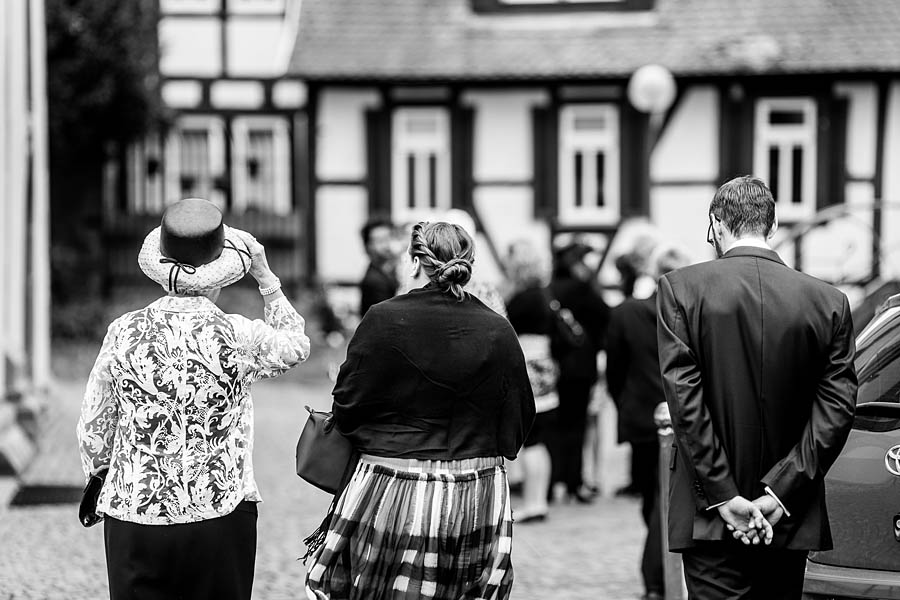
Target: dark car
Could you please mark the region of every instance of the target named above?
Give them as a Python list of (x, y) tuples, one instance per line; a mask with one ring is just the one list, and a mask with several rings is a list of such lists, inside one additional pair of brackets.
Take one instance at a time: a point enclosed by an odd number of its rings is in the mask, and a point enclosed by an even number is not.
[(900, 294), (888, 300), (857, 338), (856, 366), (859, 380), (859, 391), (855, 421), (849, 438), (839, 457), (826, 476), (827, 502), (834, 542), (834, 550), (810, 553), (804, 583), (804, 598), (810, 600), (849, 598), (900, 599)]

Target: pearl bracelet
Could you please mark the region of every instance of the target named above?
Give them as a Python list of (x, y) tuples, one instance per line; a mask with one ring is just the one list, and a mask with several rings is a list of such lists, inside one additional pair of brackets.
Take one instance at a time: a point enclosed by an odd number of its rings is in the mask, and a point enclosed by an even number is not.
[(276, 277), (274, 284), (268, 287), (262, 288), (264, 287), (259, 287), (260, 294), (264, 296), (273, 294), (274, 293), (281, 289), (281, 281)]

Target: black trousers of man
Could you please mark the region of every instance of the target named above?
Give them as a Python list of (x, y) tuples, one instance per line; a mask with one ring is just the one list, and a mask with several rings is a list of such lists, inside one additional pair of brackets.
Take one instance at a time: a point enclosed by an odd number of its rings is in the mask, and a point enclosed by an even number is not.
[(801, 598), (807, 551), (779, 549), (761, 545), (746, 546), (735, 540), (700, 543), (697, 547), (684, 551), (682, 555), (689, 600), (797, 600)]

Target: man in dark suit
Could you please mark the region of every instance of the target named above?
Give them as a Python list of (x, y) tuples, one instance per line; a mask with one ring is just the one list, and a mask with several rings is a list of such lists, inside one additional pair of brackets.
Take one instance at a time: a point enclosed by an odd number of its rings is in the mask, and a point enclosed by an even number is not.
[[(631, 445), (632, 481), (642, 499), (641, 509), (644, 522), (648, 529), (642, 556), (641, 569), (645, 590), (644, 600), (662, 600), (664, 593), (661, 523), (658, 506), (659, 458), (659, 444), (654, 412), (658, 404), (665, 402), (658, 355), (656, 307), (656, 294), (655, 290), (646, 298), (629, 297), (611, 311), (607, 337), (606, 379), (609, 392), (617, 408), (618, 442)], [(654, 289), (658, 277), (690, 262), (683, 253), (672, 247), (661, 246), (652, 253), (637, 279), (646, 278)]]
[(787, 267), (766, 243), (777, 227), (773, 196), (762, 180), (750, 176), (735, 178), (718, 189), (710, 205), (708, 238), (720, 259), (680, 269), (660, 278), (658, 293), (658, 335), (660, 366), (675, 433), (670, 482), (669, 549), (681, 552), (690, 598), (800, 598), (807, 551), (833, 547), (825, 504), (824, 476), (846, 441), (854, 417), (857, 383), (853, 362), (855, 348), (849, 304), (844, 294), (830, 285)]
[(361, 230), (361, 237), (370, 263), (360, 285), (361, 298), (360, 303), (360, 317), (364, 316), (370, 307), (375, 304), (391, 298), (397, 293), (398, 283), (395, 272), (397, 260), (396, 254), (393, 250), (394, 242), (394, 232), (392, 223), (387, 219), (376, 217), (369, 220)]

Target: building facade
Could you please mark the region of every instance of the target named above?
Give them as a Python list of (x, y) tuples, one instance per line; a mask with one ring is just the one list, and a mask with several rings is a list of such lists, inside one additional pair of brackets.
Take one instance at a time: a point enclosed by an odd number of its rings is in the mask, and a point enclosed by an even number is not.
[(0, 4), (0, 188), (4, 195), (0, 208), (0, 279), (4, 283), (0, 297), (0, 455), (0, 476), (20, 473), (35, 454), (36, 421), (51, 386), (49, 315), (49, 214), (47, 160), (47, 133), (44, 14), (42, 0), (9, 0)]
[(305, 86), (298, 80), (285, 77), (300, 18), (300, 0), (161, 0), (159, 22), (161, 94), (174, 116), (171, 126), (126, 149), (107, 169), (104, 215), (104, 230), (110, 257), (109, 275), (114, 282), (139, 276), (134, 258), (143, 235), (157, 224), (166, 205), (184, 197), (203, 197), (222, 208), (228, 224), (251, 231), (271, 248), (270, 261), (287, 283), (303, 276), (302, 215), (297, 176), (305, 148)]
[[(379, 1), (305, 0), (290, 73), (306, 80), (310, 123), (308, 195), (309, 269), (327, 281), (355, 281), (366, 266), (361, 244), (348, 241), (371, 213), (387, 213), (399, 222), (427, 218), (453, 206), (474, 211), (482, 231), (479, 262), (497, 274), (497, 262), (510, 242), (525, 235), (544, 240), (566, 233), (587, 232), (609, 239), (629, 217), (647, 218), (663, 236), (689, 250), (698, 261), (712, 256), (705, 239), (707, 206), (719, 184), (735, 175), (754, 173), (767, 181), (776, 197), (780, 222), (779, 251), (788, 262), (815, 275), (861, 289), (900, 270), (900, 192), (900, 108), (900, 46), (892, 33), (900, 23), (900, 7), (888, 0), (827, 4), (806, 0), (725, 3), (715, 0), (623, 0), (588, 2), (513, 0)], [(677, 91), (674, 101), (662, 114), (650, 115), (634, 108), (626, 90), (633, 73), (647, 64), (663, 65), (674, 75)]]

